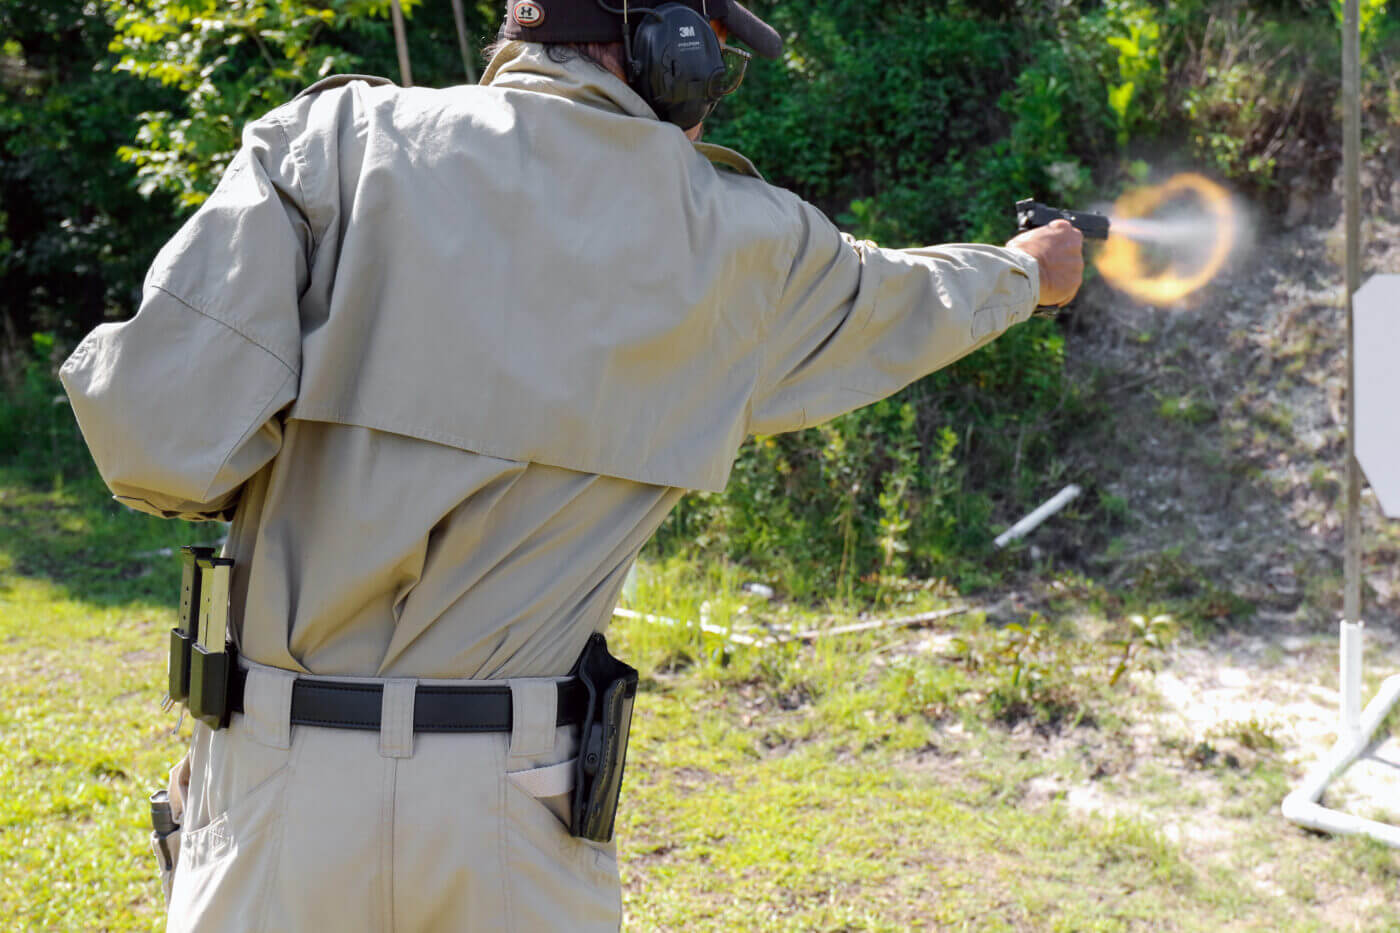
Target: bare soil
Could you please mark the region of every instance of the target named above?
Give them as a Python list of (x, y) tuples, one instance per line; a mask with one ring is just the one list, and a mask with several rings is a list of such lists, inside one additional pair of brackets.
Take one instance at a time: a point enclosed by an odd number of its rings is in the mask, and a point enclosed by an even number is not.
[[(1341, 228), (1303, 226), (1274, 235), (1250, 248), (1227, 274), (1180, 306), (1159, 309), (1135, 304), (1094, 281), (1068, 323), (1070, 365), (1075, 378), (1089, 382), (1112, 417), (1103, 430), (1065, 439), (1071, 475), (1103, 497), (1113, 497), (1122, 515), (1102, 548), (1074, 554), (1071, 558), (1120, 582), (1165, 553), (1196, 570), (1202, 580), (1253, 605), (1253, 612), (1221, 605), (1221, 627), (1277, 634), (1330, 632), (1341, 611), (1345, 433), (1345, 325)], [(1393, 629), (1400, 620), (1400, 532), (1380, 514), (1374, 495), (1362, 485), (1364, 616), (1373, 626)], [(1400, 271), (1400, 226), (1389, 219), (1368, 223), (1363, 279), (1374, 273)]]
[[(1338, 710), (1337, 627), (1342, 607), (1346, 346), (1341, 226), (1298, 226), (1260, 240), (1211, 286), (1178, 307), (1140, 306), (1092, 281), (1067, 320), (1071, 371), (1111, 413), (1103, 428), (1065, 439), (1066, 479), (1084, 485), (1091, 511), (1068, 512), (1031, 537), (1025, 586), (1001, 600), (1008, 615), (1050, 603), (1039, 580), (1047, 569), (1077, 568), (1107, 585), (1194, 599), (1201, 621), (1155, 665), (1133, 676), (1148, 700), (1125, 748), (1088, 748), (1104, 762), (1086, 781), (1040, 778), (1027, 789), (1030, 799), (1057, 799), (1080, 811), (1145, 816), (1194, 856), (1244, 873), (1265, 891), (1308, 889), (1343, 929), (1373, 909), (1377, 888), (1359, 877), (1305, 878), (1299, 867), (1316, 837), (1286, 825), (1277, 809), (1282, 797), (1336, 740)], [(1363, 482), (1363, 616), (1367, 623), (1367, 700), (1379, 679), (1400, 672), (1400, 521), (1387, 521)], [(1400, 821), (1400, 739), (1382, 734), (1369, 755), (1331, 786), (1325, 804), (1391, 822)], [(1367, 223), (1363, 276), (1400, 270), (1400, 223), (1387, 217)], [(1400, 857), (1385, 857), (1381, 871), (1400, 878)], [(1066, 739), (1093, 747), (1097, 740), (1083, 733)]]

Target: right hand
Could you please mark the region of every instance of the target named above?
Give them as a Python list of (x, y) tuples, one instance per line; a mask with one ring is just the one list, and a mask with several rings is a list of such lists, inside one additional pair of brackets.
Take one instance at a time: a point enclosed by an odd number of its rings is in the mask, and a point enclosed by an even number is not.
[(1021, 233), (1006, 244), (1027, 253), (1037, 260), (1040, 274), (1040, 306), (1060, 307), (1072, 300), (1082, 283), (1084, 267), (1082, 233), (1067, 221), (1061, 219), (1044, 226)]

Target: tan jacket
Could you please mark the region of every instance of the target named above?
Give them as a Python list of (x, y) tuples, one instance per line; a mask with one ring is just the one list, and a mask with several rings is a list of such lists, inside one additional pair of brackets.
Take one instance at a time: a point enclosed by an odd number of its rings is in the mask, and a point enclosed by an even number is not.
[(677, 127), (659, 121), (622, 81), (581, 59), (557, 64), (532, 45), (512, 43), (493, 60), (480, 85), (436, 90), (345, 82), (303, 95), (246, 128), (242, 148), (214, 194), (155, 259), (135, 318), (95, 329), (65, 363), (61, 374), (97, 465), (120, 501), (166, 516), (236, 517), (227, 552), (236, 559), (242, 651), (264, 664), (325, 674), (466, 677), (536, 676), (566, 672), (590, 631), (605, 626), (626, 569), (684, 489), (722, 490), (743, 437), (801, 429), (880, 398), (968, 353), (1030, 315), (1038, 300), (1038, 269), (1024, 252), (974, 244), (894, 252), (844, 238), (816, 208), (765, 182), (738, 153), (689, 143)]

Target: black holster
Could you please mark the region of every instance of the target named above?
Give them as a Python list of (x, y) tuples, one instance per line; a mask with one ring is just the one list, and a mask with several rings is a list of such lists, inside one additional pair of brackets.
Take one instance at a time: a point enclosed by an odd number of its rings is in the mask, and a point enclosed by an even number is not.
[(638, 683), (638, 671), (609, 655), (604, 635), (593, 633), (572, 673), (586, 686), (588, 694), (587, 716), (582, 724), (570, 829), (572, 835), (599, 842), (611, 842), (622, 780), (631, 719)]
[(215, 731), (228, 726), (231, 714), (230, 693), (233, 672), (237, 669), (237, 651), (231, 643), (226, 643), (222, 652), (211, 651), (198, 644), (192, 646), (190, 669), (188, 707), (191, 714)]

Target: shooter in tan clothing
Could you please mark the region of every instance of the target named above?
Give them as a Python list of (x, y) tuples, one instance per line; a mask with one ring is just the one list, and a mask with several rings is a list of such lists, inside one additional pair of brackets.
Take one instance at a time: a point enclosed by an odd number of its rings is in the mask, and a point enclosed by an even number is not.
[[(162, 516), (231, 519), (236, 644), (250, 669), (243, 711), (218, 732), (195, 724), (184, 839), (170, 911), (170, 930), (604, 930), (621, 924), (615, 847), (569, 836), (559, 768), (577, 755), (577, 728), (555, 727), (554, 686), (609, 618), (630, 563), (686, 489), (722, 490), (744, 436), (798, 430), (876, 400), (982, 346), (1044, 304), (1067, 302), (1079, 285), (1079, 234), (1063, 224), (1022, 235), (1011, 249), (969, 244), (893, 252), (848, 239), (811, 205), (763, 181), (742, 155), (691, 141), (609, 68), (520, 40), (499, 50), (478, 87), (404, 89), (367, 81), (328, 81), (250, 125), (220, 187), (155, 259), (135, 318), (95, 329), (66, 362), (61, 375), (99, 469), (120, 502)], [(508, 733), (414, 734), (414, 693), (427, 681), (508, 681), (515, 715)], [(384, 685), (379, 731), (290, 725), (293, 682), (309, 674)]]

